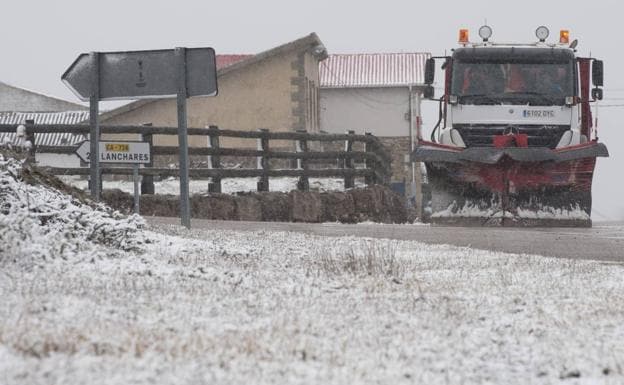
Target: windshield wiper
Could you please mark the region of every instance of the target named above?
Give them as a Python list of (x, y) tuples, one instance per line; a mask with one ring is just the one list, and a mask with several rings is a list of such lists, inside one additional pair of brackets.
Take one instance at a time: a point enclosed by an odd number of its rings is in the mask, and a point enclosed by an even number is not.
[(469, 98), (470, 101), (491, 104), (501, 104), (501, 100), (499, 99), (500, 95), (501, 94), (461, 94), (463, 95), (459, 95), (459, 96), (461, 100), (466, 100), (464, 99)]
[[(525, 97), (532, 98), (537, 97), (537, 99), (544, 103), (548, 103), (553, 104), (558, 100), (563, 98), (544, 94), (539, 92), (527, 91), (515, 91), (513, 92), (506, 92), (503, 96), (510, 96)], [(536, 102), (538, 101), (528, 99), (529, 104), (532, 102)]]

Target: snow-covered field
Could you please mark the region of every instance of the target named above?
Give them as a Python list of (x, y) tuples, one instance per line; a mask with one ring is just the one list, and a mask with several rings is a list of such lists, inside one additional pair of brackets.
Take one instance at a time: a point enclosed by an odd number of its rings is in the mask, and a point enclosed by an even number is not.
[[(222, 180), (222, 189), (223, 193), (231, 193), (257, 191), (257, 186), (258, 178), (226, 178)], [(340, 191), (344, 190), (344, 180), (337, 178), (309, 178), (310, 189), (321, 191)], [(269, 187), (270, 191), (288, 192), (297, 189), (297, 184), (298, 178), (290, 177), (280, 177), (278, 178), (270, 178)], [(156, 194), (179, 194), (179, 179), (172, 178), (168, 178), (163, 180), (154, 182)], [(103, 189), (119, 189), (130, 194), (134, 194), (134, 185), (132, 181), (120, 180), (114, 181), (103, 181)], [(209, 180), (190, 180), (189, 185), (189, 190), (191, 194), (207, 193)], [(60, 178), (66, 183), (84, 190), (88, 188), (88, 180), (70, 176)], [(355, 187), (365, 187), (363, 180), (356, 179)]]
[(412, 242), (353, 238), (324, 238), (295, 233), (258, 231), (254, 233), (194, 230), (173, 227), (145, 229), (139, 217), (124, 218), (101, 207), (92, 209), (50, 189), (22, 184), (16, 176), (16, 167), (0, 158), (0, 327), (0, 384), (295, 384), (302, 383), (345, 384), (374, 383), (471, 384), (624, 384), (624, 287), (621, 283), (623, 265), (498, 253)]

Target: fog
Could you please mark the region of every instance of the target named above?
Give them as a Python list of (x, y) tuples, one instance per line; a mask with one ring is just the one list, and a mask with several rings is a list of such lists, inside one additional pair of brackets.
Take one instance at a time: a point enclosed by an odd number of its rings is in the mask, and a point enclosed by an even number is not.
[[(499, 42), (534, 42), (536, 26), (545, 25), (551, 29), (551, 42), (561, 28), (570, 29), (571, 39), (579, 39), (578, 54), (595, 56), (605, 61), (605, 99), (599, 109), (599, 137), (609, 148), (612, 157), (598, 160), (594, 186), (594, 220), (615, 220), (624, 218), (623, 185), (619, 169), (624, 153), (620, 146), (623, 135), (617, 122), (624, 108), (624, 80), (616, 70), (622, 67), (623, 55), (618, 43), (622, 40), (617, 29), (621, 24), (621, 4), (615, 1), (595, 1), (591, 2), (555, 1), (490, 2), (486, 1), (442, 2), (392, 1), (375, 2), (319, 0), (312, 2), (266, 0), (261, 2), (233, 0), (227, 2), (197, 1), (132, 1), (110, 0), (106, 2), (59, 0), (53, 2), (4, 0), (3, 5), (3, 20), (0, 24), (0, 40), (3, 50), (0, 81), (73, 101), (78, 99), (60, 82), (60, 76), (80, 52), (185, 47), (213, 46), (218, 53), (255, 53), (306, 35), (315, 31), (331, 53), (426, 51), (440, 56), (455, 47), (458, 28), (469, 28), (474, 40), (479, 26), (487, 22), (494, 32), (491, 40)], [(424, 110), (425, 127), (432, 127), (437, 118), (436, 105), (427, 101)], [(114, 106), (103, 102), (102, 109)]]

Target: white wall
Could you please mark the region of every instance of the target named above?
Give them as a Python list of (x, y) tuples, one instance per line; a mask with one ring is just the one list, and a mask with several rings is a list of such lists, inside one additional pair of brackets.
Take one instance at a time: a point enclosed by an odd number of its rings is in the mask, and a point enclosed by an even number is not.
[[(409, 120), (407, 119), (409, 110), (409, 91), (407, 87), (400, 88), (359, 88), (339, 89), (321, 88), (320, 93), (321, 121), (321, 130), (331, 133), (344, 133), (349, 130), (354, 130), (358, 135), (368, 131), (377, 136), (409, 136)], [(414, 115), (418, 114), (418, 106), (414, 105)]]

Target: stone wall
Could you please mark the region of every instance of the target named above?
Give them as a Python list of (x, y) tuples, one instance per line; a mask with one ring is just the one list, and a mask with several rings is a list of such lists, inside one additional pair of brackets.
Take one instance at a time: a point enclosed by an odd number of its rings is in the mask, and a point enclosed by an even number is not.
[(387, 152), (391, 155), (392, 161), (392, 176), (391, 181), (396, 182), (411, 181), (411, 175), (409, 165), (405, 161), (406, 157), (410, 154), (411, 150), (409, 141), (409, 137), (379, 137)]
[[(384, 146), (387, 152), (391, 155), (392, 161), (391, 167), (392, 171), (391, 181), (394, 182), (411, 181), (410, 164), (405, 162), (406, 158), (411, 152), (409, 141), (409, 137), (378, 137), (378, 138)], [(329, 143), (323, 143), (323, 151), (344, 151), (344, 142), (333, 142)], [(365, 151), (365, 144), (361, 142), (356, 142), (353, 146), (353, 151)], [(417, 174), (417, 182), (420, 180)]]
[[(367, 188), (350, 190), (343, 192), (308, 192), (292, 191), (288, 193), (275, 192), (245, 193), (236, 195), (220, 194), (210, 194), (192, 195), (191, 200), (191, 216), (195, 218), (223, 220), (313, 222), (334, 222), (353, 223), (367, 221), (387, 223), (403, 223), (414, 218), (408, 218), (405, 199), (384, 186), (373, 186)], [(145, 216), (179, 216), (179, 197), (172, 195), (141, 195), (140, 213)], [(102, 195), (103, 200), (114, 208), (130, 213), (133, 203), (132, 196), (119, 190), (105, 190)]]

